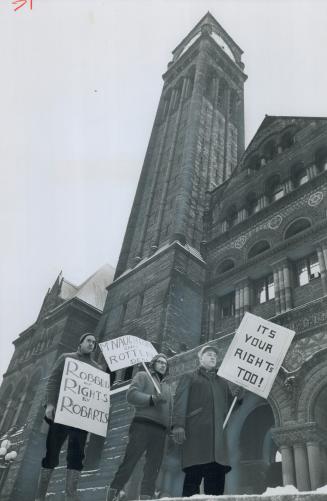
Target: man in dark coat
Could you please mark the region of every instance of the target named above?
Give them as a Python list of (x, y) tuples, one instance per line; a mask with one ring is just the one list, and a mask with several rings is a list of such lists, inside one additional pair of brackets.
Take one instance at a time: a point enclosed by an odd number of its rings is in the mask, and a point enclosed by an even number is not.
[(66, 358), (72, 358), (88, 364), (94, 367), (102, 369), (92, 358), (92, 354), (96, 347), (96, 341), (94, 335), (90, 333), (84, 333), (80, 338), (79, 345), (77, 351), (72, 353), (65, 353), (60, 355), (48, 379), (46, 390), (46, 397), (45, 420), (49, 425), (49, 429), (46, 442), (46, 454), (42, 461), (42, 466), (39, 479), (36, 497), (36, 501), (44, 501), (53, 470), (59, 463), (59, 456), (61, 447), (68, 437), (67, 460), (66, 487), (66, 500), (77, 501), (77, 486), (80, 474), (83, 467), (84, 451), (87, 435), (87, 431), (54, 422), (55, 412), (60, 390), (61, 380)]
[(198, 493), (202, 479), (204, 479), (204, 494), (219, 495), (224, 493), (225, 474), (231, 470), (228, 462), (223, 425), (224, 419), (228, 411), (229, 399), (229, 389), (226, 381), (217, 375), (217, 353), (214, 347), (206, 344), (198, 353), (200, 366), (196, 372), (183, 375), (176, 390), (173, 415), (173, 437), (175, 442), (182, 445), (182, 468), (185, 473), (183, 489), (183, 497), (191, 496)]
[[(129, 431), (129, 439), (124, 458), (108, 490), (107, 501), (119, 501), (125, 498), (124, 486), (130, 478), (134, 468), (145, 451), (146, 455), (140, 499), (153, 499), (156, 481), (162, 460), (166, 435), (170, 428), (172, 399), (169, 385), (165, 381), (168, 369), (167, 357), (162, 354), (157, 354), (150, 363), (150, 372), (153, 379), (145, 372), (139, 372), (135, 375), (127, 392), (127, 401), (135, 407), (135, 413)], [(160, 393), (156, 390), (153, 380), (155, 381)]]

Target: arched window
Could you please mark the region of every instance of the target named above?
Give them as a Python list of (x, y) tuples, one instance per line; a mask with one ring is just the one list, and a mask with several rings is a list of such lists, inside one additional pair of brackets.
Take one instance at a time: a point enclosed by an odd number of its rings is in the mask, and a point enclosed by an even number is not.
[(284, 196), (284, 188), (280, 180), (279, 176), (276, 175), (269, 179), (266, 186), (266, 190), (269, 201), (271, 203), (278, 200)]
[(224, 273), (229, 270), (233, 269), (235, 266), (235, 264), (233, 260), (231, 259), (226, 259), (219, 265), (217, 269), (217, 273), (220, 274)]
[(246, 209), (248, 216), (250, 216), (254, 214), (260, 210), (260, 206), (259, 201), (255, 193), (251, 193), (247, 196), (246, 201)]
[(236, 208), (233, 204), (232, 208), (231, 206), (227, 212), (227, 216), (226, 219), (228, 228), (230, 228), (237, 224), (238, 218), (238, 213)]
[(293, 185), (294, 188), (298, 188), (300, 186), (304, 184), (309, 180), (307, 171), (303, 164), (302, 163), (296, 165), (292, 167), (291, 172), (291, 177)]
[(5, 391), (2, 396), (0, 400), (0, 431), (2, 430), (4, 422), (6, 418), (7, 411), (10, 409), (11, 401), (10, 397), (13, 389), (13, 385), (9, 385), (9, 386)]
[(26, 379), (22, 379), (18, 384), (8, 403), (2, 426), (1, 428), (2, 432), (5, 432), (15, 424), (16, 418), (19, 410), (23, 401), (24, 392), (25, 394)]
[(269, 160), (273, 159), (277, 152), (277, 148), (276, 144), (273, 140), (269, 140), (265, 145), (263, 150), (264, 156), (267, 159), (265, 160)]
[(288, 131), (284, 133), (281, 139), (281, 140), (280, 144), (283, 150), (284, 150), (290, 147), (294, 144), (294, 134), (292, 131)]
[(270, 247), (269, 243), (265, 240), (262, 240), (253, 245), (249, 251), (248, 255), (248, 259), (252, 258), (264, 252), (270, 248)]
[(248, 161), (246, 165), (248, 169), (255, 170), (255, 171), (259, 170), (261, 164), (260, 159), (258, 155), (253, 155)]
[(311, 224), (309, 220), (304, 218), (300, 218), (293, 222), (287, 229), (284, 236), (284, 239), (287, 239), (298, 233), (299, 233), (305, 230), (311, 226)]
[(315, 156), (317, 169), (319, 173), (320, 172), (327, 171), (327, 148), (321, 148), (321, 149), (317, 151)]

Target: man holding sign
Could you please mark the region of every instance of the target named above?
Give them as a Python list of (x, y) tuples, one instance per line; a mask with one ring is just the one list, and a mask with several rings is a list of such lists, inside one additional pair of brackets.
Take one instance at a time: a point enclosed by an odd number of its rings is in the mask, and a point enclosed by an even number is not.
[(45, 420), (49, 425), (49, 429), (46, 442), (46, 454), (42, 461), (42, 467), (39, 479), (36, 497), (36, 501), (44, 501), (53, 470), (59, 463), (59, 453), (64, 442), (68, 437), (67, 464), (66, 489), (66, 500), (77, 500), (77, 485), (81, 471), (83, 467), (84, 449), (87, 436), (87, 431), (77, 428), (54, 422), (55, 415), (65, 363), (68, 358), (78, 362), (82, 362), (98, 369), (101, 367), (92, 359), (92, 353), (96, 347), (96, 341), (94, 335), (90, 333), (86, 333), (81, 336), (78, 348), (76, 352), (63, 354), (59, 357), (49, 377), (46, 392), (46, 399)]
[(188, 373), (182, 376), (177, 387), (174, 403), (173, 422), (173, 438), (176, 443), (182, 446), (182, 468), (185, 473), (182, 497), (188, 497), (199, 493), (201, 481), (204, 480), (204, 493), (210, 495), (219, 495), (224, 493), (225, 476), (231, 469), (228, 461), (223, 424), (227, 412), (230, 399), (230, 392), (227, 382), (217, 375), (217, 352), (215, 346), (205, 345), (198, 351), (199, 367), (194, 373)]
[(135, 375), (127, 392), (127, 400), (135, 409), (135, 414), (129, 430), (129, 439), (124, 458), (108, 490), (107, 501), (118, 501), (126, 498), (123, 489), (130, 477), (134, 468), (144, 452), (146, 453), (144, 471), (141, 487), (141, 494), (140, 499), (153, 499), (156, 481), (162, 460), (166, 435), (170, 425), (171, 401), (171, 393), (169, 385), (164, 381), (168, 371), (168, 364), (167, 357), (163, 354), (156, 354), (149, 365), (151, 371), (139, 372)]

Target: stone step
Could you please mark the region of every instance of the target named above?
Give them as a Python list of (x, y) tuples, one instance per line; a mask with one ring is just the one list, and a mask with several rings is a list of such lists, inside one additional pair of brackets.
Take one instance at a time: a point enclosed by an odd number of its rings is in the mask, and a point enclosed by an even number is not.
[[(304, 493), (286, 494), (274, 494), (270, 495), (262, 494), (260, 495), (256, 494), (234, 495), (212, 496), (205, 495), (193, 496), (190, 498), (160, 498), (160, 501), (189, 501), (190, 499), (193, 501), (204, 501), (208, 500), (213, 501), (287, 501), (327, 501), (327, 492), (302, 492)], [(106, 497), (106, 491), (104, 487), (93, 488), (79, 489), (78, 494), (81, 501), (105, 501)], [(47, 501), (60, 501), (64, 499), (64, 492), (60, 493), (59, 492), (55, 494), (48, 494), (46, 498)]]

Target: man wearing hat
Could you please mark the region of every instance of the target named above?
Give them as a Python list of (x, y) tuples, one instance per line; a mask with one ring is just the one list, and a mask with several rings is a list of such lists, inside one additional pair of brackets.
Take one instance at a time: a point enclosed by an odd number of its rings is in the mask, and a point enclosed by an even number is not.
[(87, 435), (86, 431), (54, 422), (55, 411), (59, 394), (62, 376), (66, 358), (72, 358), (88, 364), (94, 367), (102, 369), (92, 358), (92, 354), (96, 347), (96, 341), (94, 335), (90, 333), (84, 333), (80, 338), (78, 347), (76, 352), (70, 353), (65, 353), (60, 355), (48, 379), (46, 390), (45, 420), (49, 425), (46, 443), (46, 454), (42, 461), (42, 466), (39, 479), (36, 497), (36, 501), (44, 501), (53, 470), (59, 463), (59, 456), (61, 447), (68, 437), (67, 460), (66, 485), (66, 500), (77, 501), (77, 486), (81, 471), (83, 467), (84, 451)]
[(210, 495), (220, 495), (224, 493), (225, 476), (231, 469), (228, 462), (223, 423), (229, 407), (229, 389), (226, 381), (217, 375), (217, 351), (215, 347), (210, 345), (205, 345), (198, 351), (199, 367), (195, 372), (186, 374), (182, 376), (177, 387), (174, 403), (173, 422), (173, 440), (182, 446), (182, 468), (185, 473), (183, 489), (183, 498), (199, 493), (201, 481), (204, 480), (204, 493)]
[[(127, 392), (127, 400), (134, 408), (134, 417), (129, 429), (129, 439), (124, 458), (107, 492), (107, 501), (122, 501), (125, 497), (124, 488), (141, 456), (145, 453), (145, 461), (143, 477), (141, 488), (140, 499), (154, 499), (155, 483), (158, 475), (162, 460), (166, 435), (170, 428), (172, 399), (170, 387), (164, 379), (168, 372), (168, 364), (167, 357), (160, 353), (151, 360), (149, 367), (150, 377), (147, 372), (137, 372)], [(153, 382), (161, 392), (159, 394)]]

